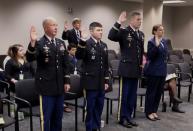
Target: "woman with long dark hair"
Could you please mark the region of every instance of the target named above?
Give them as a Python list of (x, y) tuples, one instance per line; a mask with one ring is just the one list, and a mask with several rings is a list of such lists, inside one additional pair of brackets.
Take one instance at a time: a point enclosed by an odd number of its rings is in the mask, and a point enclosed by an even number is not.
[[(10, 78), (10, 82), (12, 83), (16, 83), (19, 80), (33, 78), (35, 72), (33, 67), (32, 69), (32, 65), (26, 61), (25, 55), (24, 48), (21, 44), (15, 44), (11, 46), (10, 46), (8, 50), (8, 54), (10, 57), (10, 58), (5, 65), (5, 69), (6, 75)], [(14, 89), (10, 89), (13, 91), (14, 91)]]

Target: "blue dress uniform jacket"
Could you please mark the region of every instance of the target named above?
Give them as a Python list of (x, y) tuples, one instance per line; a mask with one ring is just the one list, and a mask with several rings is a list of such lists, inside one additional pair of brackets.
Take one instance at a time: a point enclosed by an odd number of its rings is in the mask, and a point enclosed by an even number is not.
[(118, 71), (118, 74), (123, 77), (134, 78), (139, 78), (141, 75), (141, 69), (140, 65), (142, 65), (142, 58), (144, 50), (144, 36), (143, 32), (139, 31), (136, 33), (129, 25), (128, 27), (124, 29), (120, 28), (121, 26), (120, 24), (116, 22), (114, 25), (114, 26), (110, 31), (108, 37), (111, 40), (117, 42), (119, 42), (120, 46), (121, 58)]
[[(62, 38), (64, 40), (68, 40), (68, 43), (71, 44), (72, 43), (78, 45), (79, 41), (79, 37), (78, 39), (75, 31), (75, 29), (73, 29), (69, 30), (65, 31), (67, 32), (63, 31)], [(80, 37), (81, 35), (81, 30), (80, 32)]]
[(145, 75), (154, 76), (163, 76), (165, 77), (167, 73), (167, 46), (166, 41), (167, 40), (163, 39), (160, 41), (160, 45), (158, 47), (156, 46), (155, 37), (153, 38), (152, 39), (148, 41), (148, 47), (147, 56), (148, 62), (146, 66), (148, 67), (145, 70)]
[[(50, 42), (46, 36), (44, 36), (39, 40), (37, 42), (35, 48), (31, 47), (31, 44), (29, 44), (28, 49), (26, 54), (27, 58), (28, 61), (37, 60), (37, 68), (35, 76), (36, 87), (39, 94), (49, 96), (55, 96), (64, 94), (64, 84), (69, 84), (70, 82), (69, 73), (69, 69), (68, 54), (64, 43), (62, 40), (55, 38), (55, 44)], [(47, 47), (49, 53), (45, 54), (45, 51)]]
[(155, 36), (152, 39), (148, 41), (148, 48), (147, 55), (148, 63), (146, 64), (146, 68), (143, 70), (146, 72), (144, 72), (147, 77), (147, 87), (145, 103), (145, 112), (146, 116), (147, 116), (152, 113), (156, 113), (158, 109), (161, 97), (164, 90), (165, 78), (165, 77), (167, 73), (167, 62), (166, 64), (167, 56), (167, 45), (165, 40), (163, 38), (160, 42), (159, 46), (156, 46)]
[[(78, 59), (82, 59), (82, 60), (81, 85), (87, 90), (104, 90), (104, 83), (107, 83), (108, 85), (108, 57), (107, 46), (104, 42), (100, 41), (100, 44), (95, 43), (95, 41), (91, 38), (85, 42), (81, 40), (76, 52), (76, 58)], [(98, 45), (100, 46), (97, 46)]]

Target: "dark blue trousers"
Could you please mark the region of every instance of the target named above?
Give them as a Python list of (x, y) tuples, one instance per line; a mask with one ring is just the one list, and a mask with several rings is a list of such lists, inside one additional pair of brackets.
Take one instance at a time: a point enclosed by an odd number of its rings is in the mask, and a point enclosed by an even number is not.
[(156, 76), (148, 76), (147, 79), (147, 88), (146, 92), (145, 105), (145, 111), (146, 115), (148, 115), (152, 113), (156, 113), (158, 109), (161, 97), (162, 94), (164, 90), (165, 78), (166, 77)]
[(138, 84), (138, 79), (136, 78), (129, 78), (121, 77), (120, 80), (119, 98), (119, 106), (118, 117), (118, 121), (122, 122), (124, 120), (129, 121), (131, 118), (131, 116), (134, 110), (136, 103), (137, 93), (136, 95)]
[(92, 131), (92, 129), (100, 129), (101, 121), (101, 117), (103, 109), (104, 104), (104, 100), (105, 92), (103, 91), (90, 91), (86, 90), (86, 96), (87, 104), (87, 108), (86, 110), (87, 112), (85, 124), (86, 124), (86, 131)]
[(41, 121), (41, 125), (42, 131), (62, 131), (62, 123), (63, 111), (64, 97), (63, 95), (55, 96), (46, 96), (42, 95), (44, 96), (40, 96), (40, 109)]

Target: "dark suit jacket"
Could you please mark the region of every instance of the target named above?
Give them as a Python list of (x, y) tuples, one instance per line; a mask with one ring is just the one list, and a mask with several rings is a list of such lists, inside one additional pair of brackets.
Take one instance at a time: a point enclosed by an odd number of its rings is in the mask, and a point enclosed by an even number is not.
[[(77, 35), (76, 34), (75, 29), (73, 29), (69, 30), (65, 31), (67, 32), (63, 31), (62, 38), (64, 40), (68, 40), (69, 45), (70, 44), (73, 43), (77, 45), (78, 45), (79, 42), (78, 41)], [(81, 36), (81, 32), (80, 30), (80, 34)]]
[[(60, 95), (64, 93), (64, 84), (70, 82), (69, 79), (69, 64), (68, 55), (64, 42), (61, 40), (56, 38), (56, 47), (55, 45), (50, 43), (50, 42), (45, 35), (39, 40), (37, 42), (35, 48), (31, 47), (31, 44), (29, 44), (28, 49), (26, 54), (27, 58), (28, 61), (37, 60), (37, 70), (35, 76), (36, 87), (39, 94), (51, 96)], [(49, 52), (48, 57), (45, 53), (45, 49), (46, 45), (49, 49)], [(45, 61), (45, 58), (48, 58), (48, 62)]]
[(130, 26), (125, 29), (120, 28), (121, 25), (119, 23), (115, 23), (113, 28), (110, 31), (108, 37), (111, 40), (117, 42), (119, 42), (121, 55), (121, 58), (118, 71), (118, 74), (123, 77), (134, 78), (139, 78), (141, 75), (141, 69), (140, 65), (142, 65), (142, 61), (144, 49), (144, 36), (143, 32), (139, 31), (139, 38), (137, 35)]
[(152, 38), (152, 39), (148, 41), (148, 46), (147, 57), (148, 61), (146, 66), (147, 66), (144, 72), (146, 74), (144, 75), (151, 76), (166, 76), (167, 72), (167, 45), (165, 39), (162, 39), (159, 46), (158, 47), (156, 46), (155, 37)]
[(78, 46), (76, 53), (76, 58), (80, 60), (81, 58), (82, 62), (81, 83), (81, 86), (85, 88), (87, 90), (104, 90), (104, 86), (105, 82), (107, 85), (109, 81), (108, 74), (108, 58), (107, 45), (103, 42), (101, 41), (99, 45), (101, 46), (97, 46), (98, 44), (91, 38), (87, 40), (85, 44), (82, 40)]

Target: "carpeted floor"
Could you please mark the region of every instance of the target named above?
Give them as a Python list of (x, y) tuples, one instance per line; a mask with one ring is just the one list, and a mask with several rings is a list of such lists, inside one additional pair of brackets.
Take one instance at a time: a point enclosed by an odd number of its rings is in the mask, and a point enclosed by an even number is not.
[[(160, 105), (158, 114), (160, 115), (161, 120), (154, 122), (147, 120), (143, 112), (143, 108), (137, 107), (136, 117), (135, 120), (139, 125), (138, 127), (134, 127), (130, 129), (125, 128), (117, 124), (116, 118), (117, 110), (117, 102), (113, 102), (113, 114), (111, 115), (110, 116), (108, 125), (105, 124), (104, 128), (102, 128), (102, 131), (128, 131), (126, 130), (135, 131), (193, 131), (193, 95), (191, 96), (192, 98), (190, 103), (187, 102), (187, 91), (188, 91), (185, 87), (182, 91), (182, 98), (184, 101), (180, 106), (180, 108), (184, 110), (187, 113), (183, 114), (177, 113), (172, 112), (170, 107), (167, 106), (167, 112), (161, 112), (161, 103)], [(63, 130), (61, 131), (73, 131), (75, 130), (74, 125), (74, 111), (71, 113), (64, 113), (63, 122)], [(85, 127), (83, 122), (82, 121), (82, 110), (78, 109), (78, 130), (81, 131), (85, 131)], [(25, 120), (21, 121), (20, 122), (20, 131), (29, 131), (29, 118), (25, 118)], [(33, 123), (34, 131), (40, 131), (40, 123), (39, 118), (35, 117), (33, 117)], [(6, 127), (5, 131), (14, 131), (14, 127), (12, 126), (7, 128)], [(102, 119), (105, 120), (106, 106), (105, 104)], [(165, 100), (168, 104), (168, 93), (167, 92), (165, 96)], [(71, 108), (74, 110), (74, 107)]]

